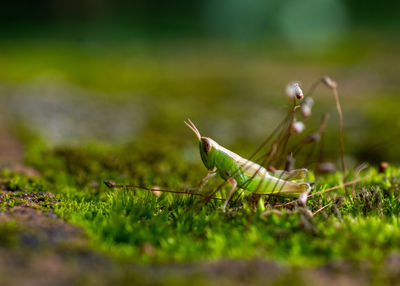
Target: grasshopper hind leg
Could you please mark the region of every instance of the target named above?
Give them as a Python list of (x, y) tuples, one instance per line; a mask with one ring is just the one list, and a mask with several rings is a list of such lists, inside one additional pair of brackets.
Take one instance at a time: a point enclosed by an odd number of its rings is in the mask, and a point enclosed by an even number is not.
[(226, 212), (226, 207), (230, 200), (237, 186), (237, 183), (235, 179), (233, 178), (228, 178), (227, 180), (228, 182), (232, 187), (224, 203), (223, 208), (222, 207), (223, 212)]

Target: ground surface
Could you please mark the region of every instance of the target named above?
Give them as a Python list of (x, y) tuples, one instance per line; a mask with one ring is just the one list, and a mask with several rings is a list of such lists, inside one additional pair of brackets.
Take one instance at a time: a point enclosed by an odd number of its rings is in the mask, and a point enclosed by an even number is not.
[[(2, 175), (0, 196), (2, 207), (0, 215), (0, 275), (2, 279), (2, 285), (58, 285), (85, 284), (107, 285), (112, 283), (151, 285), (184, 285), (188, 283), (195, 285), (284, 285), (288, 283), (300, 285), (319, 285), (323, 284), (346, 285), (365, 285), (365, 283), (391, 283), (396, 281), (399, 274), (400, 255), (393, 254), (385, 258), (380, 269), (365, 261), (351, 262), (346, 260), (325, 263), (320, 266), (297, 265), (293, 267), (284, 263), (262, 258), (224, 259), (213, 262), (174, 262), (166, 264), (138, 263), (133, 259), (120, 259), (96, 247), (83, 229), (67, 222), (54, 212), (60, 202), (51, 192), (42, 191), (43, 187), (40, 182), (41, 174), (35, 169), (21, 164), (22, 153), (14, 161), (5, 156), (12, 171), (8, 171)], [(158, 250), (150, 243), (142, 243), (138, 245), (141, 255), (153, 258)], [(11, 133), (5, 132), (2, 140), (18, 145), (11, 147), (22, 152), (20, 145)], [(25, 183), (18, 182), (25, 177)]]
[[(370, 268), (360, 269), (347, 263), (341, 263), (331, 264), (320, 267), (292, 269), (273, 262), (262, 260), (225, 260), (217, 262), (178, 263), (167, 265), (138, 265), (118, 262), (103, 253), (91, 249), (89, 241), (83, 230), (67, 223), (58, 217), (50, 210), (45, 212), (35, 209), (41, 201), (48, 200), (54, 203), (54, 196), (46, 193), (36, 194), (24, 194), (19, 206), (12, 207), (1, 213), (0, 217), (1, 233), (1, 247), (0, 272), (2, 279), (2, 285), (85, 285), (89, 284), (104, 285), (113, 283), (136, 284), (168, 285), (172, 283), (182, 285), (189, 283), (193, 285), (217, 284), (228, 285), (247, 285), (251, 284), (262, 285), (283, 285), (296, 281), (297, 284), (312, 285), (330, 284), (339, 285), (363, 285), (370, 280)], [(397, 266), (400, 262), (400, 256), (394, 256), (388, 259), (389, 270), (383, 277), (388, 280), (386, 275), (390, 273), (390, 279), (400, 274)], [(2, 195), (5, 203), (4, 197), (8, 192), (3, 190)]]
[[(400, 263), (400, 255), (392, 255), (386, 259), (384, 273), (372, 273), (373, 269), (367, 264), (353, 264), (346, 262), (331, 263), (317, 267), (301, 267), (291, 268), (275, 262), (258, 259), (232, 260), (224, 260), (217, 262), (175, 263), (167, 265), (142, 265), (117, 261), (111, 257), (101, 252), (93, 250), (88, 239), (83, 230), (65, 222), (54, 214), (51, 209), (43, 212), (41, 202), (47, 201), (46, 207), (50, 207), (56, 202), (53, 195), (46, 193), (22, 193), (17, 207), (9, 207), (0, 214), (1, 245), (0, 272), (2, 279), (2, 285), (95, 285), (107, 285), (115, 283), (149, 285), (184, 285), (188, 283), (195, 285), (284, 285), (288, 283), (299, 285), (362, 285), (373, 282), (395, 283), (400, 275), (399, 267)], [(11, 203), (12, 199), (3, 199), (8, 194), (7, 190), (2, 190), (2, 202)]]
[[(398, 66), (394, 56), (398, 44), (360, 38), (355, 44), (352, 37), (327, 54), (283, 55), (276, 51), (270, 54), (257, 50), (247, 53), (227, 47), (215, 47), (216, 53), (195, 44), (177, 51), (178, 45), (160, 48), (144, 49), (136, 45), (99, 47), (94, 50), (74, 44), (29, 42), (30, 53), (26, 54), (19, 43), (2, 45), (0, 60), (8, 72), (0, 71), (0, 86), (2, 111), (0, 121), (0, 270), (1, 284), (16, 285), (124, 284), (157, 285), (242, 285), (333, 284), (337, 285), (396, 284), (399, 278), (400, 253), (399, 190), (400, 170), (394, 166), (400, 159), (400, 151), (396, 144), (398, 136)], [(325, 190), (356, 178), (363, 178), (357, 184), (310, 197), (306, 207), (296, 203), (285, 207), (275, 207), (292, 199), (272, 198), (265, 204), (256, 197), (235, 197), (226, 214), (222, 213), (220, 201), (206, 203), (197, 197), (168, 194), (155, 195), (143, 190), (106, 188), (103, 181), (179, 190), (197, 185), (206, 172), (201, 163), (194, 137), (181, 121), (190, 116), (203, 133), (242, 155), (251, 154), (281, 120), (289, 104), (282, 92), (287, 81), (301, 79), (306, 89), (325, 72), (338, 80), (345, 119), (346, 162), (349, 170), (346, 178), (339, 172), (328, 175), (312, 173), (305, 179), (316, 183), (312, 193)], [(318, 87), (312, 117), (306, 120), (307, 133), (318, 129), (321, 116), (327, 112), (331, 113), (323, 148), (307, 147), (296, 155), (296, 166), (315, 169), (316, 163), (308, 158), (334, 162), (339, 170), (338, 121), (331, 91)], [(382, 172), (378, 172), (378, 163), (389, 159), (395, 163)], [(206, 186), (205, 191), (215, 190), (222, 181), (217, 179)], [(366, 160), (373, 164), (360, 172), (354, 169)], [(224, 197), (228, 191), (225, 186), (217, 196)], [(295, 143), (304, 139), (301, 134), (293, 137)]]

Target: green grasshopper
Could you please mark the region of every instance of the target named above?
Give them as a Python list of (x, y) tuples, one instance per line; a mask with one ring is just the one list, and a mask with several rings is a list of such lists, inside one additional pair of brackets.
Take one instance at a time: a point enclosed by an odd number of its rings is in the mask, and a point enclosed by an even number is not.
[(309, 192), (311, 188), (309, 184), (304, 182), (298, 183), (289, 181), (304, 179), (308, 172), (305, 168), (288, 171), (278, 170), (274, 172), (269, 172), (263, 167), (258, 164), (243, 158), (235, 153), (223, 147), (210, 138), (201, 136), (199, 131), (190, 119), (184, 122), (195, 134), (199, 142), (199, 146), (201, 158), (205, 166), (209, 171), (206, 177), (200, 181), (199, 189), (206, 184), (206, 182), (217, 174), (231, 185), (231, 189), (227, 197), (223, 206), (224, 213), (227, 206), (236, 188), (242, 189), (252, 193), (267, 195), (270, 194), (292, 196), (305, 192)]

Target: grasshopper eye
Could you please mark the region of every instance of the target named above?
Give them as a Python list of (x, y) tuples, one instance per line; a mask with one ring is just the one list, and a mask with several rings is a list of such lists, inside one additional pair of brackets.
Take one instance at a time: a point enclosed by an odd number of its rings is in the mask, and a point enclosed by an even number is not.
[(204, 139), (203, 142), (203, 149), (205, 153), (209, 153), (207, 152), (211, 151), (212, 147), (212, 145), (210, 141), (206, 139)]

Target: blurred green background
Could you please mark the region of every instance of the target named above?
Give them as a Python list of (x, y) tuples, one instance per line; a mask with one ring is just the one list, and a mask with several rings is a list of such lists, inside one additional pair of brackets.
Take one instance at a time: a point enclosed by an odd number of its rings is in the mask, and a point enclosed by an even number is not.
[[(351, 167), (365, 160), (376, 164), (382, 161), (400, 162), (400, 150), (398, 145), (400, 122), (399, 109), (400, 41), (399, 35), (400, 21), (398, 15), (400, 5), (399, 1), (324, 0), (284, 1), (240, 0), (150, 1), (15, 1), (2, 4), (0, 13), (0, 101), (2, 114), (38, 133), (49, 145), (84, 144), (92, 141), (119, 144), (133, 141), (175, 145), (189, 162), (199, 161), (194, 137), (182, 122), (190, 116), (203, 134), (246, 157), (273, 129), (286, 114), (289, 103), (283, 92), (287, 83), (298, 79), (305, 91), (323, 75), (328, 75), (338, 82), (344, 114), (346, 159)], [(321, 117), (326, 111), (331, 114), (325, 141), (325, 159), (337, 162), (339, 157), (338, 132), (338, 120), (333, 97), (330, 91), (321, 86), (316, 91), (313, 117), (305, 122), (309, 130), (318, 128)]]

